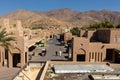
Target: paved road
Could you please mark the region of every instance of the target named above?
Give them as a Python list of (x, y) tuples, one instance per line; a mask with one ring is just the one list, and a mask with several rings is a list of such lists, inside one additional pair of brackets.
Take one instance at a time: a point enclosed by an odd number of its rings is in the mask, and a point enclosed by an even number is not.
[[(54, 39), (52, 39), (48, 40), (46, 47), (43, 48), (46, 48), (47, 52), (46, 56), (40, 56), (39, 53), (40, 53), (42, 48), (40, 47), (36, 47), (34, 51), (32, 52), (36, 52), (35, 53), (34, 57), (33, 55), (31, 61), (63, 61), (68, 60), (67, 56), (69, 55), (66, 53), (65, 52), (66, 48), (65, 50), (64, 46), (60, 46), (59, 44), (60, 44), (57, 40), (55, 36)], [(60, 55), (56, 56), (56, 54), (54, 53), (57, 53), (55, 52), (60, 50), (61, 47), (62, 52), (62, 56), (58, 56)]]
[(13, 68), (1, 67), (0, 70), (0, 80), (12, 80), (13, 77), (17, 74), (20, 69), (21, 68)]

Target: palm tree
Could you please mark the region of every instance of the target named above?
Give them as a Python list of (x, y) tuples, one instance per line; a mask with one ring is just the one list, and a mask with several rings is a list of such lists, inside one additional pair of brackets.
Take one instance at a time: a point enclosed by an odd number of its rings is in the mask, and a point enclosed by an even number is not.
[(0, 46), (4, 48), (6, 50), (4, 51), (9, 51), (11, 53), (10, 49), (12, 46), (10, 43), (10, 41), (15, 41), (15, 37), (9, 36), (11, 35), (7, 33), (6, 28), (2, 28), (0, 31)]

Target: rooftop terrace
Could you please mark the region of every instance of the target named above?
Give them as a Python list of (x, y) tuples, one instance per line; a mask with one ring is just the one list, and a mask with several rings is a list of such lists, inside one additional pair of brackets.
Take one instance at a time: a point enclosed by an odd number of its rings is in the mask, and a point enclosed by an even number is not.
[(102, 75), (105, 74), (109, 74), (113, 75), (113, 74), (115, 75), (120, 73), (115, 73), (115, 74), (113, 73), (117, 71), (113, 71), (115, 70), (109, 66), (108, 66), (104, 63), (96, 63), (92, 64), (94, 63), (90, 63), (74, 62), (49, 62), (48, 61), (47, 66), (45, 66), (44, 72), (42, 76), (41, 77), (42, 79), (40, 80), (90, 80), (88, 76), (88, 75), (93, 74), (98, 74)]
[(29, 62), (29, 64), (26, 64), (19, 72), (15, 77), (13, 80), (39, 80), (40, 78), (41, 73), (43, 69), (43, 67), (45, 63), (43, 62)]
[[(120, 68), (115, 66), (120, 66), (120, 64), (110, 64), (110, 66), (107, 66), (106, 63), (91, 63), (79, 62), (63, 61), (53, 61), (41, 62), (39, 61), (33, 62), (32, 61), (30, 62), (23, 67), (19, 72), (20, 73), (15, 73), (17, 74), (13, 80), (92, 80), (94, 79), (90, 79), (88, 75), (93, 75), (91, 76), (95, 79), (93, 80), (120, 80), (119, 78), (120, 74)], [(113, 78), (115, 79), (112, 79)]]

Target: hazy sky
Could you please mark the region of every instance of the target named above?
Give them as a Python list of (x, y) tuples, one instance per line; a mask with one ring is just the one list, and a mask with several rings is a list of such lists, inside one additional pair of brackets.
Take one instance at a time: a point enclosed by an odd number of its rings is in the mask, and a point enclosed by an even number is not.
[(66, 8), (70, 8), (74, 10), (83, 11), (81, 12), (91, 10), (97, 10), (108, 9), (114, 11), (120, 11), (120, 0), (0, 0), (0, 15), (3, 15), (16, 10), (19, 9), (23, 9), (32, 10), (36, 11), (34, 10), (41, 11), (47, 11), (57, 9)]

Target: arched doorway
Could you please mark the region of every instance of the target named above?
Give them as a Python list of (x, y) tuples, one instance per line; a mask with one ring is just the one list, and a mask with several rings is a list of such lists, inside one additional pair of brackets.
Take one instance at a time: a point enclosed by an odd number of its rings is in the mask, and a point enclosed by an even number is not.
[(50, 35), (50, 38), (52, 38), (52, 35)]
[(77, 61), (85, 61), (86, 55), (86, 51), (84, 49), (80, 48), (78, 51), (77, 56)]
[(13, 51), (12, 56), (13, 54), (12, 58), (13, 57), (12, 61), (13, 65), (13, 67), (18, 67), (18, 63), (19, 65), (21, 61), (21, 52), (19, 48), (14, 48)]
[(18, 65), (20, 62), (20, 57), (21, 59), (20, 54), (13, 54), (13, 67), (18, 67)]

